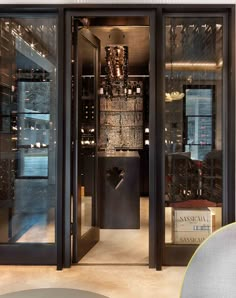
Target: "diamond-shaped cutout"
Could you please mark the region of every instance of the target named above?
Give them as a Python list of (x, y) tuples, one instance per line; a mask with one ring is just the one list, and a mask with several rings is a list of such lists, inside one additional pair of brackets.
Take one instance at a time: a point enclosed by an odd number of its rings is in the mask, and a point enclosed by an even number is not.
[(123, 169), (119, 169), (118, 167), (114, 167), (110, 169), (106, 172), (107, 179), (109, 183), (114, 189), (118, 189), (120, 185), (121, 185), (124, 180), (125, 172)]

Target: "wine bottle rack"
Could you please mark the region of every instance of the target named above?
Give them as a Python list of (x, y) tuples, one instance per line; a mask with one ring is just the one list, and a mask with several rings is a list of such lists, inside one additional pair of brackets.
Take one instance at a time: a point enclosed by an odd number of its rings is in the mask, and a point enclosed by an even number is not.
[(134, 81), (129, 80), (127, 88), (122, 90), (113, 85), (112, 88), (112, 96), (106, 93), (105, 81), (102, 81), (100, 90), (102, 90), (100, 97), (100, 123), (99, 144), (101, 149), (109, 148), (114, 150), (118, 149), (136, 150), (143, 149), (143, 86), (142, 81)]

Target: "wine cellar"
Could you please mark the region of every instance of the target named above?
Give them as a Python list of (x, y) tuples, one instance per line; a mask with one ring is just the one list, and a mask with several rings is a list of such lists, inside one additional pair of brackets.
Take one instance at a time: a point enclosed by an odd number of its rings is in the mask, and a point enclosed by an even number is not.
[[(55, 264), (60, 261), (59, 267), (68, 267), (73, 263), (90, 263), (89, 259), (100, 245), (106, 252), (108, 241), (118, 241), (110, 246), (119, 250), (113, 253), (120, 256), (119, 263), (143, 264), (160, 269), (162, 265), (185, 265), (202, 241), (225, 224), (231, 222), (234, 216), (234, 147), (234, 74), (231, 68), (234, 63), (234, 55), (231, 49), (234, 39), (232, 7), (206, 7), (186, 5), (184, 9), (177, 5), (153, 4), (148, 8), (144, 5), (123, 4), (119, 5), (75, 3), (66, 5), (18, 6), (12, 10), (11, 6), (1, 6), (3, 10), (0, 19), (0, 257), (0, 263), (13, 264)], [(207, 218), (208, 226), (201, 222), (190, 224), (180, 223), (182, 216), (202, 216)], [(96, 263), (112, 263), (109, 252), (96, 255)], [(198, 237), (205, 228), (204, 237)], [(186, 239), (192, 239), (190, 244)]]

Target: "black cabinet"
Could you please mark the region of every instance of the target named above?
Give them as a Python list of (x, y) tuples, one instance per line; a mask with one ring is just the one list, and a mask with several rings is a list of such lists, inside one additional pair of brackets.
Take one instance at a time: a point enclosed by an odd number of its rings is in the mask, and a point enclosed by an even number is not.
[(140, 205), (139, 172), (140, 158), (138, 152), (115, 152), (111, 154), (100, 152), (98, 159), (99, 168), (98, 185), (98, 193), (100, 205), (100, 227), (108, 229), (136, 229), (140, 228)]

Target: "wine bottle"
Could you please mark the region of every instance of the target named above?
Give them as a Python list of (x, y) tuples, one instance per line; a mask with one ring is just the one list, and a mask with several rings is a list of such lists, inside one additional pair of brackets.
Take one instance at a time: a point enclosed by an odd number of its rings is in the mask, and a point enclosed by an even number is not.
[(139, 81), (136, 87), (136, 94), (141, 94), (141, 87), (139, 83)]
[(100, 85), (99, 94), (102, 95), (104, 94), (104, 89), (102, 84)]
[(128, 85), (128, 95), (132, 95), (132, 89), (130, 83)]

